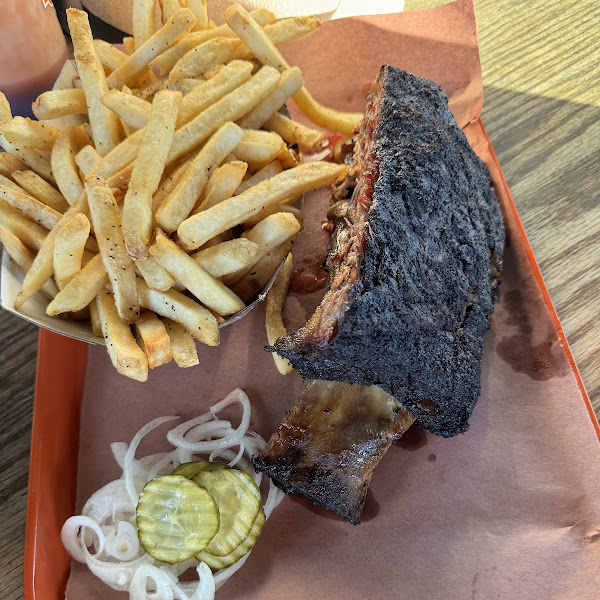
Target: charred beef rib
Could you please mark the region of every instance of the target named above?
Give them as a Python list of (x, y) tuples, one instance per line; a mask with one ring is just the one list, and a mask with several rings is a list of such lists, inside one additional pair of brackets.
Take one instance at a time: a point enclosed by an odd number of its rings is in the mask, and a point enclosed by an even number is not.
[(489, 172), (470, 146), (448, 108), (447, 97), (437, 84), (390, 66), (383, 66), (371, 89), (366, 115), (359, 132), (348, 177), (337, 190), (336, 223), (327, 260), (331, 283), (323, 301), (305, 326), (267, 348), (289, 359), (302, 377), (380, 386), (416, 415), (416, 423), (435, 434), (449, 437), (464, 431), (480, 391), (480, 364), (489, 317), (493, 310), (505, 235), (499, 206), (490, 184)]
[(288, 493), (308, 498), (354, 524), (359, 522), (373, 471), (391, 444), (402, 436), (414, 421), (413, 415), (401, 407), (395, 399), (376, 386), (367, 387), (329, 381), (313, 381), (306, 388), (259, 456), (252, 459), (257, 470), (266, 472), (281, 489)]

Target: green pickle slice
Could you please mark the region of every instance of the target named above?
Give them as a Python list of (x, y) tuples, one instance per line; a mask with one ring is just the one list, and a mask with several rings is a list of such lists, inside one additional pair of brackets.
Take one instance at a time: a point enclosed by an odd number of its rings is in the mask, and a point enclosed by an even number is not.
[(136, 509), (136, 520), (140, 542), (147, 553), (154, 558), (169, 564), (174, 564), (191, 558), (204, 549), (219, 530), (220, 521), (218, 508), (210, 493), (204, 488), (181, 475), (164, 475), (148, 482), (141, 493)]
[(265, 514), (261, 506), (260, 511), (248, 536), (245, 541), (241, 544), (231, 553), (224, 557), (216, 556), (205, 550), (202, 551), (195, 557), (199, 560), (205, 562), (211, 569), (224, 569), (234, 564), (249, 552), (254, 546), (260, 534), (266, 519)]
[(171, 473), (171, 475), (181, 475), (191, 480), (198, 472), (206, 470), (221, 470), (226, 468), (225, 464), (220, 462), (198, 461), (189, 462), (183, 463), (176, 467)]
[(192, 481), (197, 484), (206, 488), (218, 507), (220, 518), (220, 529), (207, 546), (206, 550), (213, 555), (223, 557), (230, 554), (245, 541), (249, 535), (261, 509), (260, 492), (251, 477), (243, 472), (227, 468), (213, 471), (201, 471), (194, 476)]

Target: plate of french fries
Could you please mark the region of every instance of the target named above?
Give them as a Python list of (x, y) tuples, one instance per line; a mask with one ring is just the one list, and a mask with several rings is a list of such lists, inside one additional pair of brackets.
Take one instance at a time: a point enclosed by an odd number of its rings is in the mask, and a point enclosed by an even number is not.
[[(343, 112), (319, 104), (306, 89), (299, 69), (288, 64), (277, 47), (303, 38), (320, 28), (316, 17), (296, 17), (275, 21), (273, 13), (260, 9), (249, 12), (236, 3), (225, 10), (223, 26), (208, 20), (205, 2), (187, 3), (187, 9), (176, 2), (163, 2), (160, 23), (156, 17), (154, 0), (134, 1), (133, 35), (118, 47), (92, 37), (86, 12), (69, 8), (67, 15), (74, 51), (72, 75), (61, 77), (62, 88), (43, 92), (32, 105), (36, 120), (13, 115), (5, 96), (0, 93), (0, 239), (4, 247), (2, 274), (2, 306), (44, 327), (90, 342), (105, 343), (113, 365), (123, 375), (145, 382), (149, 370), (173, 360), (182, 368), (198, 364), (196, 342), (218, 346), (220, 327), (236, 321), (267, 296), (267, 330), (270, 343), (285, 332), (281, 312), (292, 269), (291, 248), (302, 227), (302, 200), (305, 193), (339, 182), (346, 174), (345, 166), (332, 162), (302, 161), (302, 154), (321, 151), (325, 141), (322, 129), (350, 135), (363, 115)], [(285, 105), (291, 100), (319, 129), (291, 120)], [(292, 367), (277, 357), (278, 370), (286, 374)]]

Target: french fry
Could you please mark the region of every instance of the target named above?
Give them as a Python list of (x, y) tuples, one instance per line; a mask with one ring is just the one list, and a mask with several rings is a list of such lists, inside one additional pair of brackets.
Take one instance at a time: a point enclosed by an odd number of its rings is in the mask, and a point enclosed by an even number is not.
[(30, 218), (48, 229), (54, 228), (62, 216), (60, 212), (41, 202), (29, 195), (8, 187), (0, 186), (0, 198), (23, 213)]
[(163, 318), (163, 322), (170, 339), (171, 348), (173, 359), (180, 368), (187, 368), (199, 364), (199, 362), (195, 340), (186, 329), (178, 323), (168, 318)]
[(253, 110), (237, 122), (239, 126), (246, 129), (260, 129), (268, 119), (276, 113), (285, 104), (287, 100), (301, 88), (303, 84), (301, 72), (296, 66), (283, 72), (280, 80), (275, 90), (254, 108)]
[(166, 237), (162, 231), (157, 229), (154, 243), (149, 250), (152, 255), (176, 280), (180, 282), (207, 307), (220, 315), (231, 315), (243, 309), (246, 305), (223, 284), (213, 277), (197, 262), (177, 245)]
[[(282, 268), (267, 295), (265, 308), (266, 316), (266, 330), (268, 342), (271, 347), (279, 337), (286, 336), (287, 332), (284, 324), (282, 315), (284, 302), (288, 291), (292, 270), (292, 255), (290, 252)], [(276, 353), (272, 353), (276, 368), (283, 375), (290, 374), (293, 370), (291, 363), (286, 359), (280, 356)]]
[(238, 195), (261, 182), (274, 176), (282, 172), (283, 169), (281, 165), (278, 161), (272, 161), (249, 178), (242, 182), (236, 190), (235, 194)]
[[(238, 4), (232, 4), (225, 12), (225, 20), (230, 27), (263, 64), (272, 66), (281, 72), (285, 71), (289, 66), (275, 45), (245, 9)], [(362, 113), (346, 113), (321, 105), (311, 96), (306, 87), (302, 87), (293, 97), (300, 110), (312, 121), (319, 126), (348, 135), (352, 135), (356, 127), (363, 117)]]
[(114, 175), (110, 177), (106, 180), (108, 187), (118, 191), (120, 194), (124, 194), (129, 184), (135, 163), (131, 163)]
[(219, 344), (219, 332), (217, 320), (210, 311), (183, 294), (173, 289), (163, 292), (151, 289), (139, 277), (136, 281), (140, 302), (143, 307), (153, 310), (157, 314), (177, 322), (187, 329), (194, 338), (209, 346), (215, 346)]
[(167, 83), (167, 78), (157, 78), (150, 72), (149, 74), (154, 78), (145, 85), (138, 88), (139, 89), (138, 96), (142, 99), (151, 102), (154, 95), (159, 91), (165, 87)]
[(40, 249), (48, 233), (47, 230), (37, 223), (31, 220), (19, 211), (0, 199), (0, 224), (7, 229), (17, 237), (29, 248), (36, 251)]
[(175, 286), (175, 280), (158, 262), (154, 257), (150, 256), (148, 259), (141, 261), (136, 261), (136, 266), (148, 286), (153, 289), (160, 291), (166, 291)]
[(244, 238), (254, 243), (259, 247), (259, 251), (251, 262), (239, 271), (230, 274), (222, 278), (222, 282), (227, 285), (231, 285), (240, 279), (246, 274), (251, 271), (254, 265), (276, 248), (294, 238), (300, 230), (300, 224), (292, 213), (279, 212), (269, 216), (249, 230), (242, 234)]
[[(22, 272), (25, 273), (30, 269), (34, 259), (34, 256), (21, 240), (9, 230), (0, 225), (0, 242), (8, 254)], [(44, 296), (51, 300), (58, 294), (58, 289), (51, 279), (42, 286), (41, 291)]]
[(293, 197), (283, 201), (280, 203), (270, 205), (244, 222), (244, 227), (252, 227), (265, 219), (269, 216), (276, 213), (285, 212), (294, 215), (301, 225), (303, 222), (302, 210), (292, 205), (298, 198)]
[(314, 162), (300, 165), (271, 177), (240, 194), (222, 202), (185, 220), (178, 228), (179, 239), (187, 249), (196, 249), (214, 236), (242, 223), (267, 206), (297, 195), (332, 184), (342, 179), (346, 173), (346, 166), (322, 162)]
[(213, 172), (203, 192), (202, 198), (198, 204), (198, 208), (194, 210), (194, 214), (202, 210), (205, 210), (232, 196), (239, 187), (247, 170), (247, 164), (240, 161), (235, 161), (223, 165)]
[(64, 214), (53, 229), (47, 234), (40, 247), (32, 265), (26, 274), (20, 290), (15, 300), (15, 308), (18, 309), (40, 289), (43, 285), (53, 275), (53, 255), (55, 240), (60, 227), (78, 213), (84, 213), (88, 210), (87, 198), (87, 194), (82, 194), (80, 198), (74, 202)]
[(10, 177), (14, 171), (21, 171), (27, 169), (27, 165), (22, 161), (18, 158), (7, 152), (0, 152), (0, 175), (3, 175), (5, 177)]
[(180, 92), (164, 91), (157, 93), (153, 102), (151, 117), (145, 130), (144, 139), (136, 159), (123, 206), (123, 233), (127, 250), (130, 256), (136, 260), (148, 258), (148, 250), (153, 224), (152, 197), (158, 188), (173, 137), (178, 108), (181, 100)]
[(61, 131), (50, 125), (24, 117), (16, 116), (9, 122), (1, 126), (0, 129), (6, 140), (19, 146), (25, 146), (42, 150), (51, 150), (54, 143)]
[(208, 180), (211, 171), (218, 167), (227, 155), (237, 146), (243, 135), (242, 130), (233, 123), (226, 123), (209, 139), (190, 165), (171, 194), (162, 202), (155, 214), (155, 220), (165, 231), (172, 233), (191, 212), (202, 192)]
[(129, 326), (120, 319), (112, 294), (104, 290), (96, 298), (99, 319), (101, 323), (106, 346), (112, 363), (117, 371), (126, 376), (139, 381), (146, 381), (148, 376), (148, 363), (146, 355), (136, 342)]
[(249, 130), (245, 130), (244, 135), (242, 139), (233, 151), (234, 156), (241, 161), (246, 162), (252, 171), (257, 171), (273, 160), (278, 156), (281, 150), (282, 140), (277, 134), (265, 131)]
[(184, 96), (192, 91), (201, 84), (204, 80), (201, 78), (195, 79), (186, 78), (173, 81), (166, 81), (166, 89), (176, 91), (180, 91)]
[(27, 193), (20, 185), (11, 179), (0, 174), (0, 186), (8, 188), (21, 193)]
[(195, 25), (194, 30), (204, 30), (208, 29), (208, 23), (207, 0), (188, 0), (187, 5), (189, 9), (193, 12), (197, 20)]
[(143, 140), (144, 130), (142, 129), (126, 139), (105, 156), (102, 159), (96, 166), (91, 173), (107, 180), (128, 166), (136, 158), (140, 145)]
[(137, 129), (144, 128), (150, 118), (151, 110), (151, 104), (145, 100), (118, 90), (111, 90), (101, 98), (102, 103), (116, 113), (126, 123)]
[[(176, 132), (169, 156), (168, 164), (183, 156), (202, 143), (224, 124), (230, 121), (236, 121), (248, 112), (274, 89), (280, 78), (278, 73), (270, 67), (263, 67), (256, 75), (210, 106)], [(186, 99), (193, 95), (189, 94)]]
[(195, 47), (188, 51), (175, 65), (170, 72), (169, 77), (172, 80), (197, 77), (202, 75), (211, 68), (228, 62), (232, 57), (235, 50), (240, 44), (239, 40), (232, 38), (214, 38)]
[(292, 246), (292, 242), (290, 241), (278, 247), (261, 259), (257, 264), (253, 266), (252, 270), (234, 284), (232, 286), (232, 290), (247, 303), (260, 292), (264, 289), (291, 250)]
[(92, 224), (95, 232), (103, 262), (112, 285), (115, 302), (120, 318), (126, 323), (134, 322), (139, 315), (139, 309), (135, 281), (135, 272), (133, 262), (127, 253), (121, 227), (121, 219), (117, 205), (111, 190), (103, 180), (95, 176), (88, 176), (85, 183)]
[(133, 28), (134, 48), (139, 49), (155, 32), (155, 0), (133, 0), (133, 15), (132, 20)]
[(82, 261), (85, 245), (90, 233), (90, 224), (88, 218), (83, 214), (79, 213), (62, 225), (57, 234), (55, 242), (53, 264), (54, 272), (54, 276), (59, 289), (63, 289), (73, 276), (81, 270)]
[(86, 145), (75, 155), (75, 162), (84, 175), (89, 175), (102, 158), (92, 145)]
[(150, 61), (166, 48), (175, 43), (180, 37), (194, 26), (196, 20), (192, 12), (187, 9), (179, 9), (168, 21), (136, 50), (116, 69), (107, 78), (109, 88), (119, 88), (128, 83), (145, 68)]
[(216, 76), (209, 81), (201, 83), (183, 98), (180, 108), (177, 123), (178, 129), (189, 122), (210, 106), (234, 90), (250, 78), (253, 67), (252, 63), (244, 61), (232, 61)]
[(106, 41), (98, 39), (94, 39), (94, 46), (102, 65), (112, 71), (119, 67), (124, 62), (127, 57), (127, 54)]
[(79, 176), (75, 158), (79, 151), (85, 146), (91, 144), (91, 141), (81, 127), (67, 127), (59, 136), (56, 141), (52, 150), (51, 160), (52, 170), (56, 179), (57, 186), (67, 202), (71, 205), (80, 197), (83, 192), (83, 184)]
[(106, 269), (103, 263), (101, 255), (97, 254), (87, 264), (72, 276), (68, 282), (60, 291), (48, 306), (46, 311), (48, 315), (53, 316), (68, 312), (76, 312), (82, 310), (90, 304), (98, 294), (102, 293), (108, 283), (109, 279)]
[(7, 124), (11, 121), (13, 117), (11, 109), (10, 104), (4, 93), (0, 92), (0, 126)]
[(75, 114), (87, 114), (87, 105), (84, 91), (77, 89), (64, 89), (62, 90), (53, 90), (42, 93), (35, 101), (32, 106), (32, 110), (37, 119), (42, 120), (46, 120), (53, 119)]
[(153, 214), (157, 211), (164, 199), (174, 190), (177, 185), (192, 161), (192, 156), (182, 162), (167, 175), (163, 175), (163, 179), (160, 184), (158, 189), (154, 195), (152, 201), (152, 210)]
[(41, 202), (60, 212), (64, 212), (69, 206), (63, 195), (45, 180), (34, 172), (30, 170), (16, 171), (12, 174), (13, 179), (28, 193)]
[(159, 0), (159, 4), (161, 9), (161, 14), (162, 22), (165, 23), (180, 9), (180, 3), (176, 0)]
[(268, 130), (278, 133), (288, 145), (293, 145), (297, 143), (298, 147), (309, 152), (315, 152), (322, 149), (324, 141), (324, 136), (320, 131), (312, 129), (285, 116), (279, 113), (276, 113), (263, 123), (263, 127)]
[(171, 361), (172, 355), (170, 338), (162, 321), (152, 311), (143, 311), (135, 324), (135, 329), (138, 343), (147, 356), (149, 369), (153, 369)]
[(240, 272), (253, 263), (260, 252), (260, 246), (257, 244), (245, 238), (236, 238), (199, 251), (192, 255), (192, 258), (213, 277), (217, 278), (234, 273)]
[(73, 44), (74, 56), (78, 71), (85, 93), (88, 109), (88, 113), (94, 141), (95, 148), (102, 157), (120, 142), (120, 132), (119, 123), (116, 115), (101, 103), (101, 98), (108, 90), (108, 85), (102, 64), (97, 54), (88, 20), (87, 13), (76, 9), (67, 9), (67, 19)]
[(294, 151), (289, 149), (283, 141), (282, 139), (279, 152), (276, 156), (276, 159), (282, 166), (285, 169), (293, 168), (299, 164), (299, 159), (298, 154)]
[[(280, 20), (274, 23), (266, 25), (263, 30), (276, 47), (282, 44), (303, 39), (320, 28), (322, 22), (317, 17), (311, 16), (306, 16), (302, 17), (294, 17)], [(255, 56), (252, 52), (246, 45), (241, 45), (234, 54), (234, 58), (248, 60)], [(263, 23), (259, 22), (254, 15), (254, 12), (249, 13), (262, 28)]]
[(95, 298), (89, 305), (90, 320), (93, 334), (98, 337), (103, 337), (102, 324), (100, 320), (98, 308), (98, 304)]

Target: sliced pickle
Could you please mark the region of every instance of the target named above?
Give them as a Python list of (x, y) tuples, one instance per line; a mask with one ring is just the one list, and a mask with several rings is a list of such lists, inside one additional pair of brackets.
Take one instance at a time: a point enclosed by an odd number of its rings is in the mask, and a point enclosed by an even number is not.
[(225, 463), (204, 461), (194, 461), (183, 463), (176, 467), (171, 473), (171, 475), (181, 475), (191, 480), (198, 472), (206, 470), (220, 470), (226, 468)]
[(221, 569), (226, 568), (234, 564), (249, 552), (254, 546), (260, 534), (266, 519), (262, 506), (260, 511), (248, 536), (244, 542), (237, 547), (233, 552), (224, 557), (216, 556), (205, 550), (196, 555), (197, 559), (204, 562), (213, 569)]
[(205, 487), (217, 505), (220, 517), (220, 527), (218, 532), (206, 547), (207, 551), (214, 555), (223, 557), (228, 555), (236, 549), (247, 538), (258, 515), (261, 507), (260, 500), (260, 492), (251, 477), (242, 472), (228, 468), (220, 470), (200, 472), (191, 480), (199, 485)]
[(215, 502), (207, 490), (199, 485), (180, 475), (166, 475), (150, 481), (145, 485), (136, 508), (136, 519), (139, 539), (145, 551), (155, 559), (171, 564), (181, 562), (194, 556), (204, 549), (219, 530), (219, 511)]

